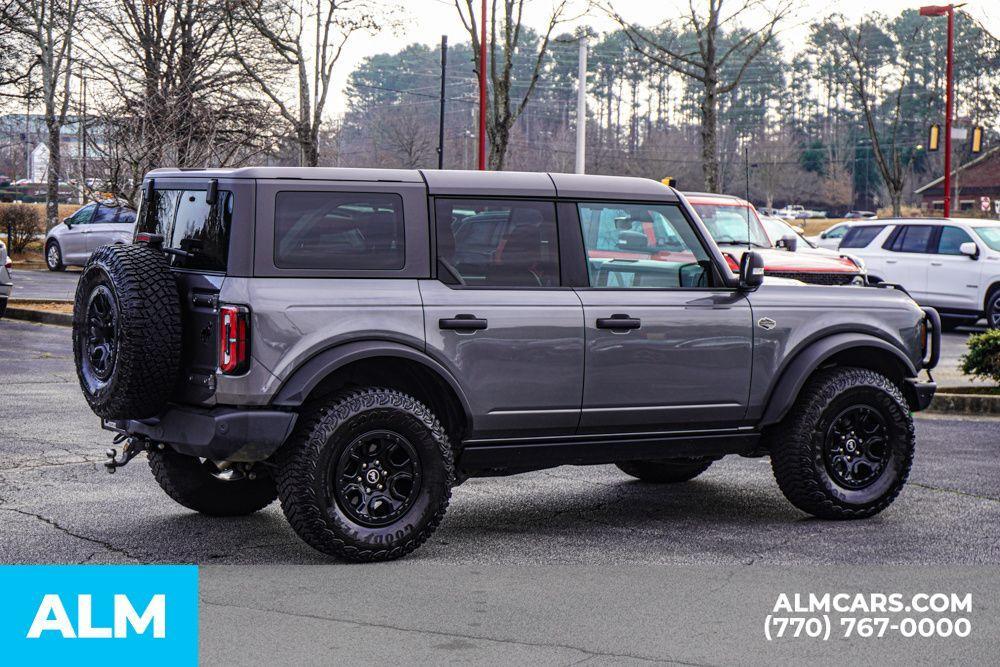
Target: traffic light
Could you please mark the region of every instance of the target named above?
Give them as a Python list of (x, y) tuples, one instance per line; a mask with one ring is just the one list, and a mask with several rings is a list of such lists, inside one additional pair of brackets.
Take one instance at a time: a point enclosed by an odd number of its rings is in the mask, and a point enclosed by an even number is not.
[(971, 152), (974, 154), (979, 154), (982, 150), (982, 129), (979, 125), (972, 129), (971, 148)]
[(927, 150), (932, 152), (939, 150), (940, 130), (940, 125), (936, 124), (932, 124), (929, 129), (928, 143)]
[(666, 177), (660, 180), (665, 186), (677, 188), (677, 182), (676, 178), (670, 177)]

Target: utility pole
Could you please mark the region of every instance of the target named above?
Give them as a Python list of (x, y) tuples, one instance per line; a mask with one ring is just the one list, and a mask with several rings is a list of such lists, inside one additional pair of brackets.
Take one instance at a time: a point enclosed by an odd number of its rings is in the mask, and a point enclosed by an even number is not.
[(585, 173), (585, 152), (587, 116), (586, 105), (587, 70), (588, 42), (586, 34), (579, 37), (578, 77), (576, 133), (575, 173), (580, 174)]
[(487, 87), (486, 69), (487, 63), (486, 32), (487, 22), (486, 18), (487, 8), (487, 0), (482, 0), (481, 7), (480, 52), (479, 90), (480, 95), (479, 106), (479, 141), (478, 170), (486, 171), (486, 141)]
[(448, 42), (447, 35), (442, 35), (441, 42), (441, 76), (440, 97), (438, 151), (438, 170), (443, 169), (444, 163), (444, 138), (445, 116), (446, 88), (447, 56)]
[(944, 215), (948, 216), (952, 213), (951, 197), (952, 120), (953, 108), (953, 71), (954, 49), (954, 17), (955, 9), (964, 6), (964, 4), (957, 4), (925, 6), (919, 8), (920, 16), (948, 16), (947, 34), (946, 91), (944, 166), (944, 194), (943, 201)]

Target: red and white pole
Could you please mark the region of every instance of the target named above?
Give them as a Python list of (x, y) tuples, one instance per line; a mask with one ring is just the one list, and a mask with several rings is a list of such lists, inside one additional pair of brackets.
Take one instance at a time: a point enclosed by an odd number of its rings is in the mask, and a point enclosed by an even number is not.
[(965, 5), (957, 4), (926, 6), (920, 7), (919, 12), (921, 16), (948, 16), (947, 38), (946, 77), (946, 98), (944, 156), (944, 189), (943, 206), (945, 217), (952, 213), (951, 202), (952, 119), (954, 106), (953, 99), (954, 22), (955, 9)]
[(487, 0), (482, 0), (481, 12), (480, 49), (479, 91), (480, 95), (479, 104), (479, 131), (478, 170), (486, 170), (486, 143), (487, 95), (487, 79), (486, 75), (487, 59), (486, 33), (487, 25)]

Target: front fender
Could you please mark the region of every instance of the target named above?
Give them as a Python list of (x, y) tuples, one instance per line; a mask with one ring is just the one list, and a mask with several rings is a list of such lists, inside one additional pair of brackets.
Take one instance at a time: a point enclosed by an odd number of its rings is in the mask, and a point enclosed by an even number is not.
[(909, 377), (914, 377), (918, 372), (909, 358), (895, 346), (878, 337), (864, 333), (842, 332), (817, 340), (798, 353), (795, 357), (785, 368), (770, 392), (760, 424), (765, 426), (777, 423), (782, 420), (795, 401), (809, 376), (827, 360), (839, 353), (853, 348), (862, 349), (874, 349), (889, 354), (901, 364)]

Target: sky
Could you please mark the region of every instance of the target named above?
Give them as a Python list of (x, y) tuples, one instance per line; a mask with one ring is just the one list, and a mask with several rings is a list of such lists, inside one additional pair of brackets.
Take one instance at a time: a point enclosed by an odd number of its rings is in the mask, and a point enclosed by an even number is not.
[[(384, 30), (376, 35), (359, 35), (349, 43), (341, 57), (335, 76), (337, 92), (342, 91), (350, 73), (365, 57), (379, 53), (396, 51), (408, 44), (418, 42), (430, 45), (439, 45), (442, 34), (447, 34), (450, 44), (469, 41), (452, 0), (410, 0), (406, 2), (391, 2), (385, 0), (383, 4), (392, 7), (398, 28)], [(943, 3), (943, 0), (908, 1), (900, 0), (801, 0), (802, 7), (792, 19), (787, 22), (779, 38), (786, 47), (794, 51), (795, 44), (805, 39), (810, 21), (831, 13), (841, 13), (850, 19), (856, 19), (876, 8), (885, 15), (893, 16), (905, 9), (918, 7), (922, 4)], [(654, 25), (687, 9), (688, 0), (609, 0), (611, 5), (626, 19), (647, 25)], [(1000, 0), (971, 0), (963, 9), (979, 20), (995, 35), (1000, 35)], [(595, 7), (584, 17), (561, 26), (567, 33), (579, 26), (587, 26), (600, 33), (613, 28), (615, 24)], [(526, 23), (537, 30), (544, 27), (554, 0), (527, 0), (525, 12)], [(345, 110), (344, 96), (339, 94), (330, 100), (330, 112), (335, 114)], [(588, 0), (576, 0), (575, 14), (580, 14)], [(730, 0), (728, 6), (742, 5), (741, 0)], [(764, 8), (771, 4), (768, 0), (763, 0)], [(479, 0), (473, 0), (478, 9)]]

